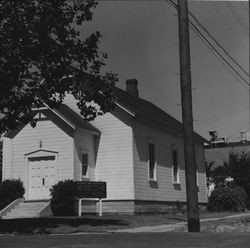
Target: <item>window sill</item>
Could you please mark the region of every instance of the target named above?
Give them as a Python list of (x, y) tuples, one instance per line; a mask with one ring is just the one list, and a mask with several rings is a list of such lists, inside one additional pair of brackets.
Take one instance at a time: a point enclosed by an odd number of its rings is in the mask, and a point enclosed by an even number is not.
[(149, 182), (157, 182), (157, 179), (148, 179)]
[(180, 182), (173, 182), (173, 185), (180, 185)]

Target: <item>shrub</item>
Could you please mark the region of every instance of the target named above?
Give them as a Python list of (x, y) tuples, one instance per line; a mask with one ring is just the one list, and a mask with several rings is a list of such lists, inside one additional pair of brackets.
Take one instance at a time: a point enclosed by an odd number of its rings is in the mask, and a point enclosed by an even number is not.
[(51, 188), (51, 203), (50, 203), (52, 211), (55, 216), (70, 216), (74, 215), (74, 199), (76, 195), (76, 185), (74, 181), (72, 180), (64, 180), (66, 181), (61, 181), (59, 182)]
[(235, 185), (229, 184), (224, 186), (219, 186), (214, 189), (209, 198), (208, 205), (208, 210), (215, 211), (235, 211), (235, 212), (239, 211), (243, 211), (246, 209), (247, 203), (248, 198), (246, 193), (242, 187)]
[(0, 185), (0, 210), (7, 206), (9, 204), (13, 201), (24, 196), (25, 191), (22, 181), (18, 179), (13, 179), (11, 180), (4, 180)]
[(234, 179), (235, 184), (236, 184), (244, 189), (248, 196), (248, 208), (250, 208), (250, 153), (245, 153), (244, 151), (241, 153), (230, 153), (229, 158), (229, 162), (224, 164), (225, 169), (227, 173), (227, 176), (229, 176)]

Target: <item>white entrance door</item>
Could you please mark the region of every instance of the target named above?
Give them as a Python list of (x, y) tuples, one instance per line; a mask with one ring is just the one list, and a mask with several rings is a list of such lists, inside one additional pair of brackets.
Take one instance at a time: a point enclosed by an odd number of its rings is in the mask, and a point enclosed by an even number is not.
[(29, 163), (29, 199), (31, 200), (50, 199), (50, 189), (56, 182), (56, 161), (55, 156), (43, 156), (41, 157), (31, 157), (28, 159)]

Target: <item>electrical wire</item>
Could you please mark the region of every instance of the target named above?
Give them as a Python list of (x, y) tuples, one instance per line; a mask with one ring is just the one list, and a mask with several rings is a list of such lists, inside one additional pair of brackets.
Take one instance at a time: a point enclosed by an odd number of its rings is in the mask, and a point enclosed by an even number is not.
[(246, 109), (240, 109), (242, 110), (238, 109), (240, 110), (236, 110), (228, 112), (227, 112), (223, 114), (212, 117), (208, 119), (198, 121), (197, 127), (201, 127), (209, 125), (210, 122), (213, 122), (218, 120), (223, 119), (229, 116), (230, 115), (243, 112), (248, 110)]
[(249, 12), (248, 7), (243, 3), (245, 2), (240, 1), (240, 2), (243, 7), (247, 12), (248, 14)]
[[(211, 43), (198, 29), (191, 21), (189, 21), (195, 32), (198, 36), (204, 43), (216, 56), (218, 58), (222, 60), (224, 64), (223, 63), (224, 67), (226, 65), (229, 66), (225, 68), (229, 69), (228, 68), (228, 67), (230, 68), (229, 72), (233, 75), (236, 80), (241, 83), (241, 85), (248, 89), (249, 84), (237, 71), (220, 53)], [(242, 80), (241, 82), (239, 79), (239, 78)], [(237, 76), (235, 75), (236, 73), (237, 75)]]
[(249, 32), (247, 26), (244, 21), (233, 6), (232, 5), (230, 2), (225, 2), (225, 3), (228, 7), (234, 16), (238, 21), (246, 33), (249, 34)]
[[(228, 71), (234, 76), (234, 78), (238, 80), (245, 88), (249, 89), (248, 88), (243, 82), (245, 82), (249, 87), (249, 84), (240, 74), (223, 56), (214, 46), (201, 32), (191, 20), (189, 18), (189, 22), (193, 28), (193, 29), (198, 36), (206, 45), (211, 50), (212, 48), (213, 53), (217, 55), (216, 57), (218, 58), (218, 56), (222, 62), (223, 60), (223, 64), (225, 67), (225, 63), (231, 70)], [(219, 48), (223, 50), (223, 51), (234, 63), (235, 64), (248, 76), (250, 76), (248, 74), (230, 55), (217, 41), (208, 31), (199, 21), (189, 10), (189, 14), (199, 26), (215, 43)], [(168, 3), (178, 10), (178, 5), (172, 0), (168, 0)], [(237, 78), (235, 74), (237, 74), (239, 78)], [(239, 80), (240, 77), (242, 81)]]
[(199, 20), (190, 12), (189, 13), (189, 14), (202, 29), (213, 41), (230, 59), (234, 64), (238, 66), (247, 77), (249, 77), (249, 73), (233, 58), (225, 48), (221, 45), (220, 44), (209, 32)]
[(239, 37), (239, 35), (237, 35), (227, 22), (225, 18), (224, 18), (222, 13), (219, 10), (214, 4), (213, 2), (209, 2), (210, 6), (215, 10), (218, 16), (224, 23), (231, 32), (235, 37), (238, 41), (240, 41), (243, 46), (247, 49), (248, 49), (244, 43)]

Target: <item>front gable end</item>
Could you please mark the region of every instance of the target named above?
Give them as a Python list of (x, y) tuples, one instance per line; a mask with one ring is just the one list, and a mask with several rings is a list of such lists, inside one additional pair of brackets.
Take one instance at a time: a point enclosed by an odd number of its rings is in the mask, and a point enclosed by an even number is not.
[[(25, 157), (42, 157), (55, 156), (59, 153), (57, 151), (45, 150), (43, 149), (40, 149), (24, 154)], [(42, 143), (39, 144), (42, 145)]]

